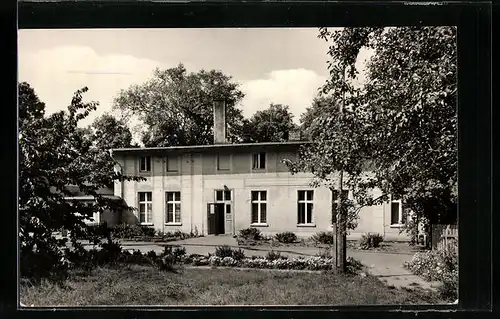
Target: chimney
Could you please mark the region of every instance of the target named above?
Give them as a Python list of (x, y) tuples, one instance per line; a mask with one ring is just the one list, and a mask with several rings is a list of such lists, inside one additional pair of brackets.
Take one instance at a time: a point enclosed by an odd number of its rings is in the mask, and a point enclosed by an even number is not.
[(227, 143), (226, 134), (227, 129), (226, 118), (226, 106), (224, 100), (215, 100), (214, 103), (214, 114), (213, 112), (214, 118), (214, 144), (223, 144)]

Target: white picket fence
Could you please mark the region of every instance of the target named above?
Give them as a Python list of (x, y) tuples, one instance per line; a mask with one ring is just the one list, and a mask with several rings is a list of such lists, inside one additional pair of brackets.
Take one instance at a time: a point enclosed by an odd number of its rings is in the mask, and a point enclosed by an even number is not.
[(431, 238), (432, 249), (445, 249), (449, 247), (453, 244), (458, 241), (458, 225), (432, 225), (432, 231), (431, 235), (432, 239)]

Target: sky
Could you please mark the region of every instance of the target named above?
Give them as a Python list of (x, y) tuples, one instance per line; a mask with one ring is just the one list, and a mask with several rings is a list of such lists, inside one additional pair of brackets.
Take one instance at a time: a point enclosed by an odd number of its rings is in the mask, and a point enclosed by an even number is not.
[[(90, 90), (83, 96), (86, 100), (99, 102), (98, 109), (82, 122), (83, 126), (91, 123), (96, 117), (112, 110), (112, 104), (119, 91), (132, 85), (144, 83), (151, 77), (155, 68), (166, 69), (183, 63), (189, 72), (196, 72), (202, 69), (217, 69), (232, 77), (245, 95), (239, 106), (243, 111), (244, 116), (248, 117), (274, 103), (289, 105), (295, 122), (299, 123), (300, 116), (310, 104), (327, 77), (328, 43), (317, 38), (318, 28), (230, 28), (222, 29), (201, 28), (197, 29), (98, 29), (18, 30), (18, 81), (26, 81), (34, 88), (41, 101), (46, 102), (46, 112), (49, 114), (66, 108), (74, 92), (86, 85)], [(359, 58), (361, 65), (366, 57), (363, 53)]]

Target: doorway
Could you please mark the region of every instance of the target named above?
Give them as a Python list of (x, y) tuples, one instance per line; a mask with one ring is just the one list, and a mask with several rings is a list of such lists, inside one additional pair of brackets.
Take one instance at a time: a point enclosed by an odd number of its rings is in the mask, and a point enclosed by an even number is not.
[(209, 235), (217, 235), (225, 233), (225, 221), (224, 204), (218, 203), (209, 203), (207, 207), (208, 232)]

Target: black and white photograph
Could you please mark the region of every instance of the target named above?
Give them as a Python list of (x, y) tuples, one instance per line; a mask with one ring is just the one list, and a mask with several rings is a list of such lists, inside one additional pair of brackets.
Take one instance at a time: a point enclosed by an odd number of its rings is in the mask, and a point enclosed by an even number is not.
[(457, 26), (420, 26), (373, 27), (155, 28), (22, 29), (18, 30), (19, 300), (22, 307), (159, 306), (289, 306), (452, 305), (458, 303), (458, 259)]

